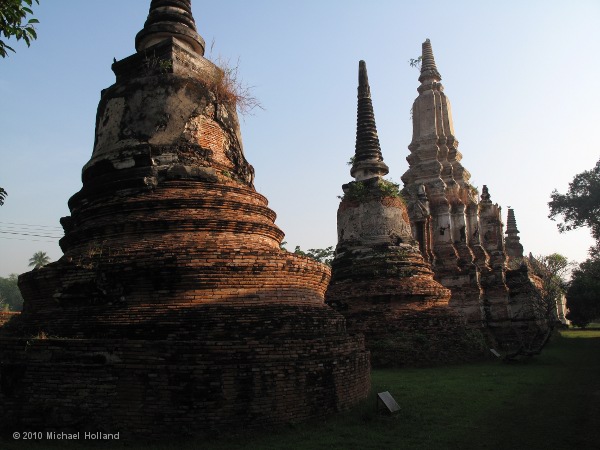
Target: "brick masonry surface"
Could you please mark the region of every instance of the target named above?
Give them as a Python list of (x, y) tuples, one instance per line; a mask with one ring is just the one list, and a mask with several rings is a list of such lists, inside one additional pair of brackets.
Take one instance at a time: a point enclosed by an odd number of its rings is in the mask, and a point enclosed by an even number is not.
[[(128, 436), (160, 437), (210, 433), (231, 428), (255, 428), (308, 419), (347, 409), (367, 396), (370, 384), (369, 352), (365, 350), (363, 337), (348, 334), (343, 316), (324, 304), (324, 294), (330, 278), (330, 268), (313, 260), (279, 249), (284, 234), (274, 223), (276, 215), (253, 186), (254, 170), (244, 157), (235, 105), (220, 102), (215, 95), (215, 82), (222, 72), (209, 61), (181, 47), (172, 37), (112, 65), (118, 82), (103, 91), (98, 110), (93, 156), (83, 169), (83, 188), (69, 200), (70, 216), (60, 219), (66, 234), (60, 242), (64, 255), (60, 260), (18, 277), (24, 300), (24, 312), (0, 328), (0, 413), (4, 430), (25, 429), (33, 431), (102, 430)], [(167, 61), (159, 71), (148, 62)]]

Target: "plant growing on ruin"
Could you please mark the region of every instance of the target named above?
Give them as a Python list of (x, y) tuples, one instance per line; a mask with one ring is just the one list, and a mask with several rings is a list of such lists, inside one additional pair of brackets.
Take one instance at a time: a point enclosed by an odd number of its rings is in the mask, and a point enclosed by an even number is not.
[(337, 196), (341, 200), (345, 200), (361, 202), (367, 199), (368, 195), (368, 190), (364, 182), (359, 181), (349, 183), (347, 188), (345, 191), (343, 196)]
[[(415, 59), (411, 58), (409, 60), (409, 65), (414, 68), (416, 68), (420, 71), (421, 70), (422, 56), (419, 56), (419, 57)], [(414, 106), (412, 106), (410, 110), (410, 121), (411, 119), (412, 121), (413, 117), (414, 109), (413, 111)]]
[(383, 197), (403, 198), (402, 196), (399, 184), (389, 180), (384, 179), (380, 179), (378, 183), (379, 191)]
[(164, 74), (168, 73), (173, 66), (173, 62), (168, 59), (159, 58), (154, 54), (151, 56), (146, 55), (144, 59), (144, 64), (148, 73), (159, 72), (160, 74)]
[(419, 57), (415, 59), (411, 58), (409, 60), (409, 65), (414, 68), (416, 68), (419, 70), (421, 69), (422, 57), (423, 56), (419, 56)]
[(392, 181), (379, 178), (375, 184), (368, 183), (367, 181), (356, 181), (348, 184), (343, 196), (338, 196), (339, 199), (352, 201), (361, 203), (371, 199), (379, 199), (387, 197), (398, 198), (403, 200), (399, 184)]
[(240, 114), (244, 115), (248, 115), (256, 108), (264, 109), (259, 100), (253, 95), (252, 91), (253, 87), (244, 83), (239, 73), (239, 58), (234, 65), (229, 60), (219, 57), (215, 62), (220, 71), (217, 77), (211, 83), (210, 88), (216, 98), (216, 103), (223, 103), (235, 106)]
[[(18, 41), (23, 40), (29, 48), (32, 41), (38, 38), (34, 25), (40, 22), (37, 19), (33, 18), (25, 22), (27, 15), (33, 14), (32, 7), (34, 1), (39, 5), (39, 0), (2, 0), (0, 3), (0, 38), (8, 38), (14, 37)], [(0, 39), (0, 56), (4, 58), (8, 55), (7, 51), (16, 52), (13, 48), (6, 43), (4, 39)]]

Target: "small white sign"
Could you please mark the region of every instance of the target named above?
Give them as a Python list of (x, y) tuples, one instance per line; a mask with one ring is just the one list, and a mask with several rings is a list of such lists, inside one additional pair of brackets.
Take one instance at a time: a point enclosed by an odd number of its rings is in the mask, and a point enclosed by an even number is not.
[(392, 413), (399, 411), (400, 409), (399, 405), (388, 391), (384, 392), (378, 393), (378, 401), (382, 402), (391, 414)]

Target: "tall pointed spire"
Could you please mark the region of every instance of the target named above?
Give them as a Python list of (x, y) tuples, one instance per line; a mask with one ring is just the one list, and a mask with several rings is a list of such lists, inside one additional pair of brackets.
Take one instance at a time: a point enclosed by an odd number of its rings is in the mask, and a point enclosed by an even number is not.
[(515, 218), (514, 209), (509, 207), (508, 209), (507, 228), (505, 234), (507, 235), (505, 239), (505, 245), (506, 253), (509, 258), (509, 267), (512, 261), (518, 262), (519, 264), (523, 256), (523, 247), (520, 241), (519, 232)]
[(515, 234), (515, 235), (519, 233), (519, 231), (517, 228), (516, 217), (515, 219), (514, 209), (509, 207), (508, 209), (507, 228), (506, 233), (507, 235), (511, 234)]
[(362, 59), (359, 63), (359, 74), (356, 139), (355, 154), (353, 164), (351, 170), (351, 175), (359, 181), (377, 176), (385, 176), (389, 171), (388, 165), (384, 164), (376, 127), (367, 72), (366, 63)]
[(137, 35), (135, 41), (137, 51), (140, 52), (153, 45), (167, 38), (172, 37), (179, 41), (187, 49), (200, 55), (204, 55), (205, 45), (204, 39), (198, 34), (191, 9), (191, 0), (152, 0), (148, 17), (143, 28)]
[(432, 47), (429, 39), (425, 39), (427, 40), (422, 44), (422, 50), (421, 73), (419, 79), (420, 83), (431, 79), (435, 81), (441, 81), (441, 76), (437, 69), (435, 61), (433, 54)]

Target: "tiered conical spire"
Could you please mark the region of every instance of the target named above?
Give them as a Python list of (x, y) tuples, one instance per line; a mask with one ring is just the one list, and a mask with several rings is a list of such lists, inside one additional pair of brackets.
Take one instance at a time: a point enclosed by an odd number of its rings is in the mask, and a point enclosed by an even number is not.
[(184, 44), (188, 49), (200, 55), (204, 55), (205, 45), (204, 39), (198, 34), (191, 9), (191, 0), (152, 0), (148, 17), (143, 28), (137, 35), (135, 41), (137, 51), (139, 52), (167, 38), (172, 37)]
[(427, 40), (422, 44), (422, 51), (421, 74), (418, 81), (422, 82), (429, 79), (432, 79), (439, 82), (442, 78), (438, 70), (437, 69), (435, 61), (432, 50), (432, 47), (429, 39), (425, 39)]
[(354, 161), (351, 170), (351, 175), (358, 180), (368, 179), (377, 176), (385, 176), (389, 171), (388, 165), (384, 164), (376, 127), (365, 60), (359, 62), (359, 75), (358, 96), (357, 119), (356, 144)]
[(515, 218), (514, 209), (508, 207), (508, 213), (506, 234), (505, 243), (506, 253), (509, 258), (509, 267), (512, 260), (518, 263), (523, 256), (523, 247), (520, 241), (519, 232)]
[(512, 208), (508, 208), (507, 229), (505, 234), (509, 235), (513, 234), (518, 238), (518, 236), (516, 236), (519, 232), (517, 228), (516, 217), (515, 219), (514, 209)]

